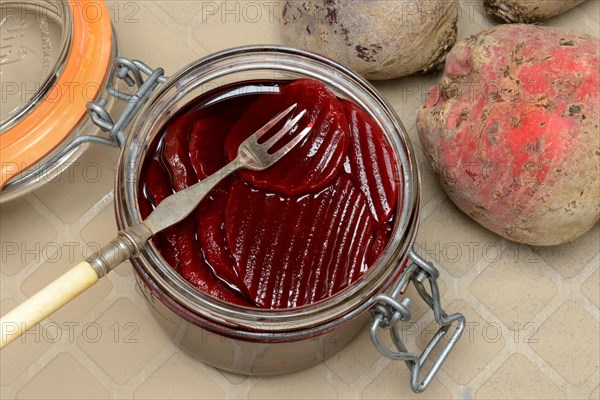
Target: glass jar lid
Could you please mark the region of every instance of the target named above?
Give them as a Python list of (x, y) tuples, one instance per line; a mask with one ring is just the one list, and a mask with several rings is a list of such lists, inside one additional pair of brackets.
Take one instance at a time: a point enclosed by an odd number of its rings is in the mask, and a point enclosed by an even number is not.
[(0, 109), (0, 127), (5, 130), (19, 122), (48, 91), (62, 71), (71, 46), (72, 31), (71, 25), (63, 23), (71, 19), (71, 12), (66, 4), (50, 1), (41, 1), (8, 2), (2, 1), (0, 5), (0, 30), (2, 34), (0, 60), (0, 84), (2, 88), (2, 109)]
[(86, 104), (97, 96), (104, 84), (112, 55), (113, 41), (109, 14), (104, 3), (100, 1), (29, 0), (24, 2), (2, 1), (0, 5), (0, 67), (0, 81), (2, 89), (2, 111), (0, 115), (0, 151), (2, 162), (0, 176), (0, 189), (13, 177), (33, 166), (60, 145), (87, 113)]

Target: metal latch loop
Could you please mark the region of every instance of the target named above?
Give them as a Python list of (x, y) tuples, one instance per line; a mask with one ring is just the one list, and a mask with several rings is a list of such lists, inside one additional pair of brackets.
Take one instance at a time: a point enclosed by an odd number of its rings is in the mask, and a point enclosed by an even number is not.
[[(369, 333), (376, 348), (385, 356), (391, 359), (405, 361), (411, 372), (411, 387), (414, 392), (419, 393), (424, 391), (429, 385), (464, 331), (465, 325), (465, 317), (459, 313), (447, 314), (442, 308), (437, 280), (439, 276), (437, 269), (430, 263), (411, 250), (408, 254), (412, 261), (406, 268), (400, 280), (389, 295), (380, 295), (374, 298), (376, 303), (371, 309), (372, 321)], [(402, 340), (399, 327), (399, 321), (406, 321), (410, 320), (409, 301), (408, 297), (398, 300), (398, 296), (406, 289), (409, 283), (413, 283), (419, 295), (433, 311), (436, 323), (441, 326), (419, 356), (408, 351)], [(380, 342), (378, 332), (382, 329), (390, 329), (390, 334), (396, 351), (391, 350)], [(430, 368), (422, 379), (420, 378), (424, 371), (423, 367), (429, 359), (435, 348), (443, 346)], [(441, 340), (451, 332), (452, 332), (445, 343)], [(429, 282), (430, 292), (425, 286), (425, 281)], [(450, 329), (455, 326), (454, 331)]]
[[(126, 136), (124, 131), (148, 99), (156, 87), (167, 79), (162, 68), (153, 69), (141, 61), (118, 57), (113, 62), (113, 66), (108, 80), (107, 89), (110, 95), (120, 100), (127, 101), (127, 104), (121, 113), (114, 122), (105, 107), (108, 102), (105, 98), (87, 104), (89, 114), (93, 122), (102, 130), (109, 133), (109, 138), (103, 138), (93, 141), (115, 146), (123, 146)], [(124, 82), (128, 87), (133, 88), (132, 93), (123, 92), (114, 85), (119, 81)], [(145, 74), (147, 78), (143, 79)]]

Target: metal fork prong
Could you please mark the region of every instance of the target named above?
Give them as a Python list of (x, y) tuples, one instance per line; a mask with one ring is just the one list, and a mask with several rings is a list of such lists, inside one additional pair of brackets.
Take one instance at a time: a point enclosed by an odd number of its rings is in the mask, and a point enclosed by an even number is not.
[(294, 138), (287, 143), (280, 149), (274, 153), (270, 155), (270, 157), (273, 163), (277, 161), (286, 154), (308, 135), (312, 127), (313, 126), (309, 126), (304, 128), (301, 132), (294, 136)]
[(277, 142), (289, 132), (298, 122), (302, 116), (306, 113), (306, 109), (303, 109), (297, 116), (292, 119), (287, 121), (285, 125), (276, 133), (262, 144), (268, 149), (270, 149)]
[(251, 137), (253, 137), (255, 142), (256, 142), (267, 132), (275, 125), (291, 112), (297, 105), (297, 103), (295, 103), (289, 107), (285, 110), (280, 113), (268, 122), (262, 127), (254, 133)]

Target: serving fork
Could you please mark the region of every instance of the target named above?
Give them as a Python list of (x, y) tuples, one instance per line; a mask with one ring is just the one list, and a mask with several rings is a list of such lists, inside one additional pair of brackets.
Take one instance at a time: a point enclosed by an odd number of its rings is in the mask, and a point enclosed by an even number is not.
[(273, 118), (239, 145), (236, 158), (209, 177), (164, 199), (145, 220), (119, 232), (117, 237), (102, 249), (71, 269), (14, 309), (0, 319), (1, 331), (0, 349), (69, 302), (94, 284), (122, 262), (140, 253), (148, 240), (157, 233), (183, 220), (194, 210), (205, 196), (224, 178), (239, 169), (247, 169), (257, 171), (267, 169), (283, 157), (307, 136), (312, 127), (310, 124), (295, 135), (280, 148), (274, 151), (275, 144), (284, 142), (283, 138), (295, 128), (307, 110), (303, 110), (284, 124), (282, 128), (265, 141), (265, 135), (296, 108), (298, 104), (294, 104)]

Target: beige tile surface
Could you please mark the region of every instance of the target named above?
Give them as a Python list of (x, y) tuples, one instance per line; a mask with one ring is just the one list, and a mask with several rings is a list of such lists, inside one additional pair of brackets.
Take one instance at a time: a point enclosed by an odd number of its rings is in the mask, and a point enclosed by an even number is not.
[[(282, 2), (270, 1), (202, 1), (194, 1), (190, 10), (195, 16), (194, 20), (189, 22), (193, 27), (193, 37), (199, 42), (211, 53), (222, 49), (243, 45), (277, 43), (279, 40), (278, 36), (279, 18), (283, 9)], [(184, 2), (183, 7), (189, 8), (191, 2)]]
[(224, 390), (207, 375), (204, 370), (198, 367), (198, 363), (185, 354), (180, 352), (176, 352), (149, 377), (145, 381), (134, 393), (134, 399), (207, 399), (222, 398), (225, 394)]
[(558, 272), (562, 275), (568, 278), (572, 278), (576, 275), (591, 262), (593, 258), (597, 256), (597, 244), (600, 239), (600, 226), (598, 224), (576, 241), (559, 246), (555, 246), (544, 248), (535, 248), (534, 250), (538, 255)]
[[(403, 363), (393, 362), (388, 362), (386, 366), (367, 382), (365, 387), (361, 392), (362, 399), (417, 399), (424, 396), (412, 392), (405, 382), (410, 379), (409, 373), (406, 367)], [(427, 399), (447, 399), (452, 397), (452, 393), (447, 386), (438, 379), (427, 389), (426, 395)]]
[(160, 334), (158, 324), (144, 315), (138, 307), (129, 298), (120, 298), (109, 307), (88, 329), (84, 330), (77, 340), (77, 345), (87, 354), (115, 381), (120, 384), (126, 383), (130, 380), (148, 364), (166, 344), (164, 335)]
[[(490, 261), (494, 260), (499, 247), (497, 243), (498, 237), (461, 213), (451, 201), (446, 200), (437, 206), (435, 210), (427, 216), (421, 224), (416, 242), (420, 250), (419, 254), (442, 266), (453, 276), (460, 277), (469, 271), (479, 260)], [(453, 234), (450, 238), (447, 232), (439, 228), (443, 226), (454, 226)]]
[(2, 238), (2, 275), (13, 276), (23, 270), (26, 265), (39, 265), (47, 257), (52, 257), (57, 249), (57, 228), (41, 216), (44, 214), (37, 211), (23, 199), (17, 199), (11, 202), (0, 205), (0, 234)]
[[(76, 161), (72, 163), (61, 175), (45, 184), (32, 195), (38, 198), (40, 202), (55, 214), (64, 223), (71, 224), (81, 219), (88, 211), (91, 205), (101, 200), (103, 196), (113, 188), (118, 150), (107, 146), (90, 146), (88, 150)], [(73, 186), (79, 188), (74, 194)]]
[(61, 353), (52, 360), (18, 392), (16, 398), (21, 399), (94, 399), (107, 398), (109, 394), (108, 390), (101, 385), (92, 374), (71, 355), (67, 353)]
[[(417, 243), (420, 253), (440, 266), (442, 302), (448, 311), (460, 311), (468, 318), (465, 334), (425, 394), (416, 396), (409, 388), (409, 373), (404, 363), (387, 360), (371, 345), (367, 328), (337, 354), (317, 366), (290, 375), (271, 377), (247, 377), (219, 371), (189, 356), (173, 345), (149, 311), (140, 290), (136, 290), (131, 264), (125, 263), (95, 288), (42, 323), (39, 327), (0, 353), (0, 399), (64, 398), (202, 398), (277, 399), (288, 398), (391, 399), (414, 398), (441, 399), (515, 399), (599, 399), (600, 319), (600, 225), (573, 243), (553, 248), (535, 248), (509, 243), (471, 221), (446, 199), (422, 153), (415, 128), (415, 111), (440, 75), (414, 76), (375, 84), (401, 117), (415, 148), (422, 179), (422, 218)], [(0, 309), (4, 314), (95, 248), (111, 239), (116, 233), (113, 210), (113, 180), (117, 149), (94, 147), (60, 179), (37, 191), (0, 207), (1, 274)], [(233, 45), (280, 42), (277, 25), (283, 3), (278, 0), (199, 1), (108, 1), (107, 5), (119, 39), (120, 55), (142, 60), (153, 66), (163, 66), (168, 75), (199, 57)], [(409, 349), (417, 351), (434, 332), (433, 318), (411, 287), (407, 293), (413, 299), (411, 324), (404, 324), (400, 332)], [(545, 22), (600, 36), (600, 1), (589, 0), (568, 13)], [(460, 38), (497, 24), (482, 14), (482, 1), (461, 0)], [(391, 345), (387, 332), (382, 332), (382, 342)]]
[(545, 272), (545, 266), (533, 259), (527, 251), (523, 251), (523, 247), (511, 244), (501, 253), (497, 262), (491, 262), (470, 285), (470, 290), (472, 294), (506, 325), (517, 324), (521, 326), (532, 320), (549, 301), (557, 295), (559, 287)]
[[(600, 361), (599, 357), (600, 341), (594, 339), (594, 334), (598, 333), (598, 321), (575, 301), (567, 300), (539, 327), (539, 333), (535, 334), (535, 339), (530, 339), (530, 347), (556, 371), (572, 385), (579, 386), (598, 372)], [(576, 335), (573, 341), (573, 335), (576, 331)]]
[[(33, 334), (24, 335), (20, 339), (13, 342), (11, 346), (3, 350), (0, 359), (0, 385), (7, 387), (10, 385), (33, 364), (52, 346), (52, 340), (41, 340), (46, 338), (40, 333), (34, 331)], [(15, 300), (6, 297), (0, 304), (0, 310), (3, 315), (18, 304)]]
[[(461, 385), (467, 385), (482, 371), (488, 367), (490, 363), (506, 346), (507, 338), (502, 334), (497, 321), (487, 320), (480, 315), (477, 311), (463, 300), (457, 299), (448, 304), (448, 308), (454, 312), (461, 312), (467, 321), (465, 336), (456, 344), (456, 353), (469, 354), (470, 364), (469, 368), (464, 368), (464, 359), (459, 357), (450, 358), (441, 368), (455, 381)], [(419, 348), (423, 349), (436, 331), (435, 323), (429, 323), (424, 333), (416, 337)]]
[(282, 399), (296, 399), (300, 398), (307, 399), (339, 399), (339, 394), (333, 384), (329, 382), (319, 371), (316, 367), (285, 376), (266, 377), (258, 378), (248, 394), (248, 399)]
[(539, 369), (534, 365), (523, 354), (517, 353), (509, 358), (494, 374), (489, 380), (484, 383), (476, 393), (477, 398), (486, 399), (498, 399), (502, 398), (523, 399), (535, 399), (544, 398), (561, 399), (566, 397), (564, 392), (549, 378)]
[(342, 381), (347, 384), (351, 384), (361, 377), (366, 372), (371, 369), (380, 356), (379, 352), (370, 344), (370, 339), (367, 331), (364, 328), (363, 331), (354, 338), (342, 351), (335, 354), (324, 362), (327, 367)]
[(595, 273), (594, 273), (583, 283), (581, 288), (582, 292), (596, 307), (600, 307), (600, 294), (598, 288), (600, 285), (600, 269), (596, 269)]

